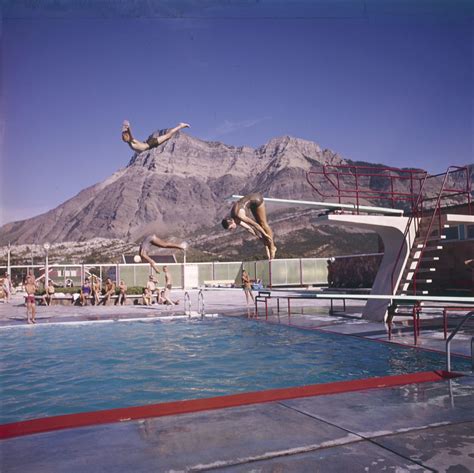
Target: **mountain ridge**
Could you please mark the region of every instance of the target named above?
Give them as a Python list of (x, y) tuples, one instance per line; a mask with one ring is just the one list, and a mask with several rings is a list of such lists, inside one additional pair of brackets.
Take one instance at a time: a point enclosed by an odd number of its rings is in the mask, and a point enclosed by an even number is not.
[[(323, 164), (357, 164), (314, 142), (286, 135), (270, 139), (267, 143), (256, 148), (245, 146), (237, 147), (214, 141), (205, 141), (179, 131), (171, 140), (157, 148), (132, 156), (126, 167), (117, 170), (104, 180), (84, 189), (52, 210), (32, 218), (3, 225), (0, 229), (0, 245), (13, 244), (31, 244), (92, 241), (97, 238), (116, 239), (132, 244), (138, 242), (145, 234), (156, 233), (163, 238), (185, 239), (192, 245), (194, 240), (202, 253), (219, 254), (234, 245), (248, 241), (251, 237), (244, 232), (225, 232), (220, 226), (220, 221), (229, 211), (231, 205), (226, 199), (233, 193), (245, 194), (258, 191), (269, 197), (298, 200), (322, 200), (306, 181), (306, 172), (321, 170)], [(268, 204), (269, 220), (278, 238), (292, 246), (291, 255), (296, 252), (298, 237), (294, 242), (290, 235), (297, 230), (306, 235), (306, 230), (321, 234), (321, 229), (312, 223), (318, 210), (298, 211), (280, 206)], [(362, 179), (361, 184), (371, 189), (384, 190), (387, 185), (382, 164), (362, 163), (377, 170), (376, 175)], [(325, 195), (334, 190), (327, 181), (317, 175), (314, 179), (316, 187)], [(383, 199), (362, 199), (362, 203), (386, 204)], [(407, 191), (409, 185), (402, 182), (396, 185), (398, 191)]]

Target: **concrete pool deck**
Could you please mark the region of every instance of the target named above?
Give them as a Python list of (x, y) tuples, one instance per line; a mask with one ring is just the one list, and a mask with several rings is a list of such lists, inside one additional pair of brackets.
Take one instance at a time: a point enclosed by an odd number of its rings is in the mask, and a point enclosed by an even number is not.
[[(300, 398), (212, 410), (46, 432), (7, 439), (1, 442), (0, 470), (7, 472), (98, 472), (233, 471), (237, 472), (380, 471), (438, 471), (461, 472), (474, 471), (474, 377), (467, 376), (460, 378)], [(328, 316), (329, 301), (295, 301), (290, 319), (286, 313), (269, 315), (271, 323), (281, 323), (386, 341), (387, 336), (384, 325), (359, 319), (361, 303), (348, 304), (346, 316)], [(171, 308), (160, 306), (147, 307), (129, 305), (122, 307), (110, 306), (90, 307), (62, 306), (38, 307), (38, 324), (70, 322), (85, 322), (161, 316), (183, 313), (183, 305)], [(239, 316), (246, 314), (245, 297), (240, 290), (205, 291), (206, 312)], [(12, 304), (0, 304), (0, 329), (17, 325), (25, 326), (25, 308), (18, 295)], [(434, 327), (431, 322), (427, 328), (423, 326), (419, 346), (444, 351), (444, 343), (441, 325)], [(393, 342), (410, 345), (413, 341), (411, 326), (395, 324)], [(453, 353), (468, 355), (471, 332), (469, 326), (453, 343)], [(190, 294), (194, 311), (197, 307), (197, 291)], [(182, 292), (176, 291), (175, 297), (182, 298)]]

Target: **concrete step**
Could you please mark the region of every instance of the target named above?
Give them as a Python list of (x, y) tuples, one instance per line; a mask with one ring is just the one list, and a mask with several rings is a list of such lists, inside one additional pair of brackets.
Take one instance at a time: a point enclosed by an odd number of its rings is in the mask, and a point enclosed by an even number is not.
[[(397, 295), (414, 295), (413, 291), (408, 289), (403, 290), (403, 289), (399, 291), (398, 290)], [(428, 290), (424, 290), (422, 291), (417, 291), (417, 294), (420, 295), (429, 295), (429, 291)]]
[[(426, 268), (418, 268), (417, 274), (418, 273), (431, 273), (436, 271), (436, 268), (430, 267)], [(408, 273), (406, 274), (413, 273), (416, 271), (416, 266), (415, 268), (409, 267), (407, 267), (404, 272)]]
[[(433, 243), (437, 243), (441, 240), (445, 240), (446, 239), (446, 235), (440, 235), (442, 236), (437, 235), (435, 236), (431, 236), (426, 239), (426, 241), (427, 245)], [(423, 244), (425, 241), (425, 237), (416, 237), (414, 241), (415, 244)]]
[[(421, 263), (430, 262), (439, 261), (439, 256), (423, 256)], [(420, 260), (419, 259), (419, 256), (412, 256), (407, 264), (408, 266), (409, 262), (416, 261)]]
[[(443, 246), (439, 245), (435, 245), (437, 246), (427, 246), (424, 248), (424, 252), (439, 251), (443, 249)], [(413, 252), (420, 251), (423, 249), (423, 245), (421, 244), (419, 245), (417, 245), (410, 250)]]
[[(430, 284), (432, 283), (432, 279), (430, 279), (416, 278), (416, 281), (417, 284)], [(400, 281), (401, 284), (410, 284), (414, 282), (415, 280), (415, 279), (411, 278), (405, 278)]]

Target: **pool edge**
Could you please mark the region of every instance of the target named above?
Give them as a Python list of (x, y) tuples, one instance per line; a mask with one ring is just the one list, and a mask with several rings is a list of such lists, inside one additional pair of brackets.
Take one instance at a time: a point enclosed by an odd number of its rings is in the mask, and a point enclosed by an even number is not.
[(60, 430), (158, 417), (199, 412), (209, 410), (219, 409), (314, 396), (335, 394), (368, 389), (383, 388), (408, 384), (438, 381), (463, 376), (458, 373), (437, 370), (408, 374), (378, 377), (294, 387), (242, 393), (208, 398), (168, 402), (147, 405), (62, 415), (35, 419), (5, 424), (0, 424), (0, 439), (8, 439), (16, 437)]

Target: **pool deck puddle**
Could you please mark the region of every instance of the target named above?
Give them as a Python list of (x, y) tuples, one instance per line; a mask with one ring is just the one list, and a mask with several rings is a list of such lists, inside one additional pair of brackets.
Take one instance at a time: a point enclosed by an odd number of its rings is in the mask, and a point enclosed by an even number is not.
[[(126, 421), (39, 433), (6, 439), (1, 442), (0, 471), (11, 472), (131, 472), (224, 471), (229, 472), (322, 471), (326, 472), (433, 471), (474, 471), (474, 376), (466, 376), (458, 378), (313, 396)], [(295, 305), (295, 312), (289, 319), (287, 314), (271, 315), (270, 322), (361, 337), (386, 342), (387, 336), (384, 325), (353, 318), (358, 306), (350, 306), (350, 317), (328, 315), (328, 306), (319, 303), (313, 314)], [(53, 323), (122, 319), (145, 320), (183, 315), (183, 308), (126, 306), (122, 307), (53, 307), (38, 307), (38, 325)], [(205, 291), (207, 312), (238, 316), (247, 313), (243, 294), (235, 291)], [(0, 327), (25, 325), (25, 307), (15, 300), (11, 305), (0, 305)], [(445, 344), (440, 326), (434, 327), (423, 325), (418, 347), (443, 351)], [(395, 325), (393, 342), (409, 345), (413, 343), (411, 326)], [(453, 353), (469, 356), (471, 334), (468, 330), (453, 342)], [(258, 321), (265, 323), (265, 318), (260, 315)]]

